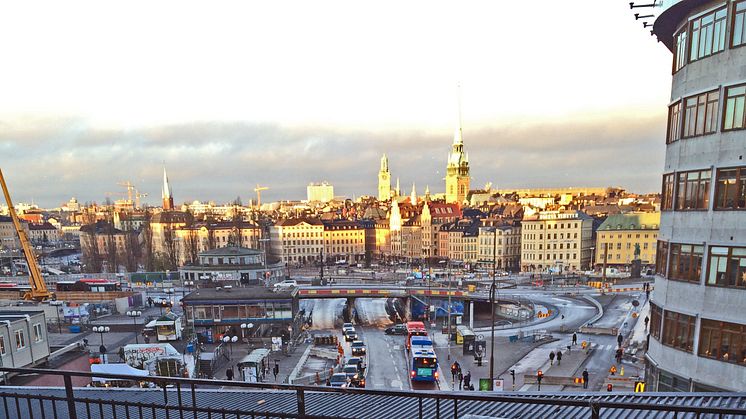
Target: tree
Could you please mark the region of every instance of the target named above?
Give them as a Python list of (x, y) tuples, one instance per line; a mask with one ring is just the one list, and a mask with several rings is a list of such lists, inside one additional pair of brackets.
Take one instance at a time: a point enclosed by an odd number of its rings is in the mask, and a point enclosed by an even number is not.
[(143, 225), (141, 233), (143, 243), (141, 257), (144, 268), (147, 272), (151, 272), (155, 271), (155, 258), (153, 246), (153, 232), (150, 223), (150, 218), (149, 214), (146, 214), (146, 221)]
[(105, 247), (105, 258), (107, 265), (108, 271), (113, 273), (118, 272), (119, 263), (118, 256), (117, 240), (118, 236), (117, 231), (112, 224), (107, 221), (105, 225), (105, 241), (104, 239)]
[(95, 225), (88, 225), (81, 237), (82, 256), (83, 262), (83, 271), (89, 273), (100, 273), (103, 269), (103, 259), (99, 251), (98, 243), (95, 231)]
[(164, 225), (163, 236), (164, 234), (164, 250), (163, 254), (166, 270), (176, 270), (179, 262), (179, 245), (174, 227), (169, 223)]
[(186, 262), (191, 263), (196, 263), (198, 259), (199, 247), (199, 239), (197, 231), (193, 228), (189, 228), (186, 233), (186, 237), (184, 239), (184, 246), (185, 256)]

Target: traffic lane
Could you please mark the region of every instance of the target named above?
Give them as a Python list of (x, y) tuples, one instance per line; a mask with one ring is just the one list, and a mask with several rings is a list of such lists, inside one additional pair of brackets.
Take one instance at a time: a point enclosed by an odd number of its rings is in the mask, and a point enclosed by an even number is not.
[(612, 299), (609, 304), (604, 307), (604, 315), (592, 325), (596, 327), (606, 327), (610, 328), (615, 327), (620, 327), (625, 321), (633, 308), (632, 304), (632, 300), (636, 299), (634, 295), (615, 295)]
[[(585, 300), (563, 297), (558, 302), (556, 297), (541, 295), (533, 295), (529, 298), (536, 303), (552, 305), (556, 307), (560, 310), (559, 315), (545, 322), (538, 322), (532, 323), (522, 326), (518, 323), (518, 327), (506, 329), (495, 329), (495, 336), (511, 336), (523, 331), (531, 331), (539, 329), (553, 330), (557, 330), (565, 328), (575, 328), (584, 323), (596, 314), (596, 307)], [(474, 328), (475, 332), (486, 333), (492, 332), (488, 326), (481, 328)]]
[(367, 388), (386, 389), (409, 389), (408, 370), (405, 357), (403, 355), (404, 336), (387, 336), (382, 329), (371, 327), (360, 327), (359, 332), (365, 343), (367, 353), (366, 357), (367, 369), (366, 384)]

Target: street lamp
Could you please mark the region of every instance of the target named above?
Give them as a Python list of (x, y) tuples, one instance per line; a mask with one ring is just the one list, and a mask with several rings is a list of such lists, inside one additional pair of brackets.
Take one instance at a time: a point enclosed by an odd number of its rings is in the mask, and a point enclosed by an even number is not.
[(126, 315), (132, 318), (133, 318), (133, 324), (135, 325), (135, 329), (136, 335), (135, 334), (136, 339), (136, 343), (139, 344), (139, 341), (137, 327), (137, 318), (141, 316), (143, 312), (136, 310), (126, 311)]
[(182, 285), (182, 297), (186, 296), (185, 295), (184, 288), (186, 287), (189, 291), (189, 293), (191, 293), (191, 289), (194, 285), (194, 281), (190, 281), (192, 280), (188, 281), (184, 281)]
[(50, 300), (50, 305), (55, 307), (57, 312), (58, 333), (62, 333), (61, 330), (60, 312), (64, 303), (64, 301), (60, 300), (52, 300), (51, 302)]
[[(245, 340), (246, 336), (246, 332), (248, 332), (254, 327), (253, 323), (242, 323), (240, 326), (240, 327), (242, 331), (242, 336)], [(247, 341), (247, 347), (248, 345), (248, 339)]]
[(495, 294), (497, 289), (496, 282), (496, 267), (497, 245), (497, 227), (494, 227), (493, 231), (494, 235), (493, 240), (493, 259), (492, 282), (490, 288), (490, 297), (491, 319), (491, 339), (490, 362), (490, 380), (489, 389), (493, 391), (494, 379), (494, 353), (495, 331)]
[(101, 340), (101, 345), (99, 349), (100, 355), (101, 353), (101, 358), (103, 363), (107, 363), (107, 358), (106, 354), (107, 350), (104, 344), (103, 335), (110, 332), (110, 327), (106, 326), (95, 326), (92, 328), (92, 332), (100, 334)]
[(231, 336), (233, 337), (227, 336), (223, 336), (222, 341), (230, 345), (230, 353), (232, 357), (232, 344), (238, 341), (238, 337), (236, 336)]

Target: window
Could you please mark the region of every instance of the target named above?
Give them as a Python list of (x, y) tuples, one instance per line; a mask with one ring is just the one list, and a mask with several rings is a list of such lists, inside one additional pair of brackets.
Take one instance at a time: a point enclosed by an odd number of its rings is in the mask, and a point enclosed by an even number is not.
[(685, 100), (684, 129), (683, 136), (684, 138), (713, 133), (717, 130), (717, 117), (718, 111), (719, 91), (713, 91), (684, 99)]
[(732, 35), (731, 46), (738, 46), (746, 44), (746, 1), (742, 1), (735, 4), (732, 27)]
[(698, 283), (700, 278), (703, 253), (703, 246), (671, 243), (670, 248), (671, 262), (668, 274), (669, 279), (681, 280)]
[(669, 107), (668, 123), (667, 132), (667, 139), (666, 143), (669, 144), (679, 139), (680, 138), (681, 120), (681, 102), (679, 101)]
[(671, 173), (663, 176), (662, 196), (661, 209), (664, 210), (673, 210), (674, 192), (674, 184), (675, 174)]
[(677, 201), (676, 208), (679, 210), (704, 209), (708, 208), (710, 178), (711, 174), (711, 170), (701, 170), (703, 171), (685, 172), (678, 174), (677, 196)]
[(6, 348), (4, 338), (4, 336), (0, 336), (0, 356), (2, 356), (6, 355)]
[(717, 175), (715, 209), (742, 209), (746, 208), (746, 168), (736, 168), (730, 169), (718, 170)]
[(725, 88), (725, 98), (723, 122), (723, 130), (730, 130), (743, 129), (746, 125), (746, 114), (744, 111), (744, 103), (746, 99), (746, 85), (740, 85)]
[(659, 340), (660, 340), (661, 325), (662, 321), (663, 313), (662, 309), (658, 306), (651, 302), (650, 327), (650, 335)]
[(723, 8), (703, 16), (691, 22), (691, 38), (690, 61), (694, 61), (722, 51), (725, 45), (725, 26), (727, 13), (727, 9)]
[(742, 288), (746, 288), (746, 248), (715, 247), (711, 247), (708, 266), (708, 270), (707, 285)]
[(673, 72), (675, 73), (686, 65), (686, 61), (687, 33), (686, 26), (681, 31), (674, 36), (675, 47), (674, 50), (674, 57)]
[(746, 325), (732, 323), (706, 319), (702, 319), (701, 324), (699, 344), (698, 352), (700, 356), (707, 357), (724, 361), (742, 364), (746, 364)]
[(42, 327), (40, 323), (37, 323), (33, 325), (34, 335), (34, 342), (38, 343), (42, 341), (43, 339), (43, 334)]
[(26, 346), (25, 335), (23, 331), (24, 330), (16, 330), (15, 332), (16, 346), (17, 351), (19, 351), (25, 348)]
[(666, 311), (664, 314), (663, 337), (662, 344), (689, 352), (693, 351), (693, 341), (695, 325), (695, 317), (670, 311)]

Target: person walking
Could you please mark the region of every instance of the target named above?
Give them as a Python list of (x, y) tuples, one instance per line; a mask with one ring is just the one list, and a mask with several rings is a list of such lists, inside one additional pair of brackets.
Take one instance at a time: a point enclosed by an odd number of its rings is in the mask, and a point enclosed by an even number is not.
[(555, 358), (555, 354), (554, 351), (552, 351), (549, 353), (550, 365), (553, 365), (553, 362)]
[(577, 334), (574, 332), (572, 336), (572, 346), (577, 345)]
[(558, 362), (558, 367), (561, 363), (562, 355), (561, 350), (558, 350), (557, 353), (556, 357)]
[(621, 348), (623, 340), (623, 337), (621, 333), (619, 333), (617, 337), (618, 346)]
[(463, 386), (465, 390), (469, 390), (471, 386), (471, 375), (470, 371), (465, 375), (463, 377)]
[(229, 367), (226, 371), (226, 376), (227, 380), (233, 380), (234, 372), (232, 367)]
[(462, 390), (462, 386), (464, 378), (464, 377), (463, 373), (459, 370), (457, 374), (458, 384), (459, 391), (460, 390)]
[(589, 374), (586, 367), (582, 373), (583, 383), (583, 387), (584, 389), (588, 389), (588, 386)]
[(649, 317), (647, 315), (644, 319), (644, 322), (645, 330), (647, 330), (649, 321)]

